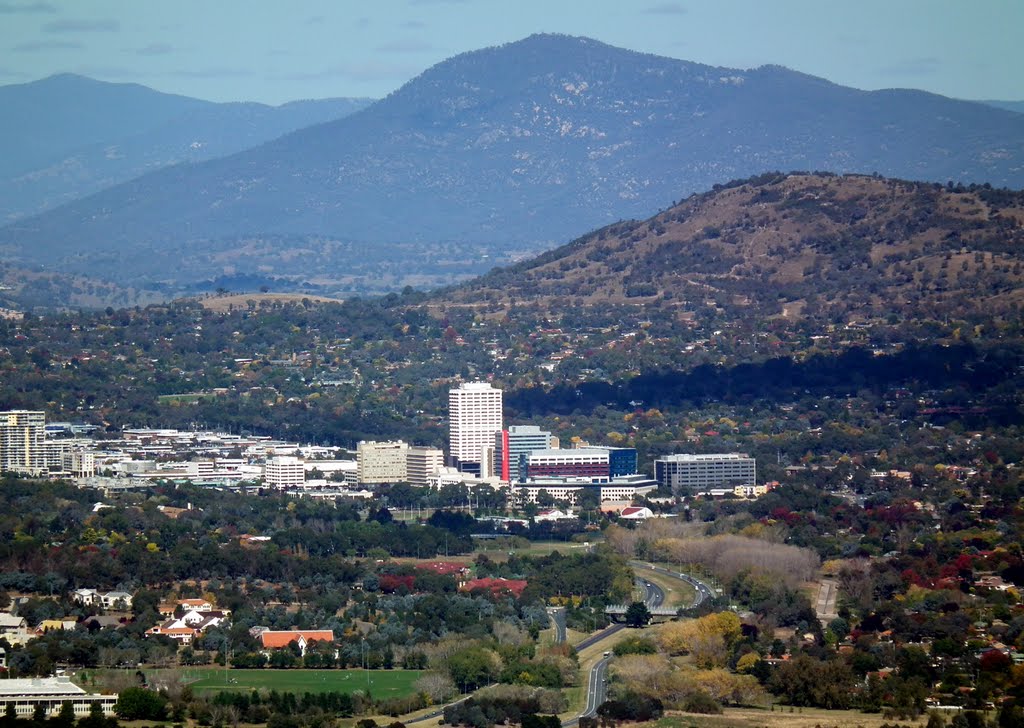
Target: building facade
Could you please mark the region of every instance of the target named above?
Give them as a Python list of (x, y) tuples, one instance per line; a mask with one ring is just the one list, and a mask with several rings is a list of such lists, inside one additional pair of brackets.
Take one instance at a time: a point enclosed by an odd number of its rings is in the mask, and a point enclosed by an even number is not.
[(112, 716), (118, 698), (116, 694), (107, 695), (91, 694), (73, 683), (66, 677), (48, 677), (44, 678), (9, 678), (0, 680), (0, 711), (6, 711), (7, 706), (12, 706), (17, 717), (21, 719), (30, 719), (37, 706), (41, 706), (45, 715), (50, 717), (58, 715), (65, 702), (71, 703), (75, 716), (79, 718), (88, 716), (93, 704), (98, 704), (105, 715)]
[(35, 475), (43, 474), (47, 470), (44, 445), (45, 433), (45, 413), (41, 411), (14, 410), (0, 412), (0, 472), (8, 472)]
[(593, 482), (606, 482), (610, 479), (609, 452), (607, 448), (576, 448), (574, 449), (550, 449), (533, 451), (526, 456), (527, 479), (547, 478), (554, 477), (586, 478)]
[(267, 486), (281, 489), (302, 486), (305, 481), (305, 464), (303, 459), (293, 456), (278, 456), (270, 458), (266, 461), (264, 479)]
[(727, 453), (723, 454), (676, 454), (655, 459), (655, 477), (661, 486), (669, 488), (677, 495), (685, 495), (705, 492), (713, 488), (720, 488), (742, 486), (754, 486), (756, 478), (756, 467), (754, 458), (741, 453)]
[(370, 441), (360, 441), (357, 446), (357, 483), (362, 484), (381, 484), (403, 482), (407, 481), (407, 459), (409, 448), (408, 444), (401, 440), (384, 442)]
[(463, 471), (481, 473), (481, 464), (485, 458), (485, 450), (494, 447), (494, 437), (503, 427), (503, 391), (485, 382), (462, 383), (458, 388), (449, 390), (449, 463)]
[(494, 474), (507, 482), (519, 482), (526, 479), (526, 457), (531, 453), (538, 450), (546, 450), (552, 448), (552, 434), (534, 425), (510, 426), (507, 430), (502, 430), (495, 435), (494, 450)]
[(418, 447), (410, 447), (406, 452), (406, 481), (412, 486), (424, 487), (428, 486), (428, 479), (440, 472), (444, 465), (444, 454), (442, 450), (434, 448)]

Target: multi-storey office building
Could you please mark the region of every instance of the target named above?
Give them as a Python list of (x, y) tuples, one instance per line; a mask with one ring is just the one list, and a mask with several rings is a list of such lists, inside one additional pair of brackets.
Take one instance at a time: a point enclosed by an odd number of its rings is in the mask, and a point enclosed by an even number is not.
[(406, 452), (406, 480), (410, 485), (424, 487), (428, 486), (428, 479), (440, 472), (444, 465), (444, 454), (442, 450), (434, 448), (418, 447), (410, 447)]
[(510, 426), (507, 430), (502, 430), (495, 435), (495, 474), (507, 482), (519, 482), (526, 478), (525, 458), (533, 451), (551, 449), (552, 437), (551, 433), (533, 425)]
[(754, 485), (756, 477), (756, 467), (754, 458), (741, 453), (728, 453), (724, 454), (676, 454), (655, 459), (655, 477), (661, 486), (670, 488), (673, 493), (684, 495), (702, 492), (714, 488)]
[(577, 448), (573, 449), (550, 449), (534, 451), (527, 455), (527, 479), (557, 477), (589, 478), (592, 482), (607, 482), (609, 478), (609, 452), (607, 448)]
[(378, 484), (404, 482), (407, 480), (407, 457), (409, 448), (406, 442), (400, 441), (381, 442), (371, 441), (360, 441), (357, 446), (357, 481), (361, 484)]
[(303, 459), (293, 456), (277, 456), (268, 459), (265, 464), (264, 475), (265, 484), (269, 487), (281, 489), (299, 487), (305, 483), (305, 464)]
[(484, 458), (484, 450), (494, 447), (495, 434), (502, 430), (502, 391), (485, 382), (461, 383), (458, 388), (449, 391), (449, 456), (451, 464), (463, 471), (480, 473), (480, 465)]

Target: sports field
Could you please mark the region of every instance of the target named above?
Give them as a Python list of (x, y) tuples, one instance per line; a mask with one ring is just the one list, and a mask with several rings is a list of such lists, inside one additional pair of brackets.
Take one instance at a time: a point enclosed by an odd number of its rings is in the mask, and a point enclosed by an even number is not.
[(237, 669), (193, 668), (183, 670), (183, 677), (197, 693), (230, 691), (247, 692), (254, 690), (274, 690), (281, 692), (305, 693), (369, 691), (376, 698), (399, 697), (413, 693), (413, 684), (423, 672), (412, 670), (349, 670)]

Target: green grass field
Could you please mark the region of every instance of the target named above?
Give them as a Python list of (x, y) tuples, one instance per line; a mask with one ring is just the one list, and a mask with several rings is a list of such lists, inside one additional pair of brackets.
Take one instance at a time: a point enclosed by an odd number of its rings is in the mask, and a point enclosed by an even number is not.
[(197, 693), (230, 691), (247, 692), (254, 690), (275, 690), (282, 692), (305, 693), (366, 691), (368, 684), (370, 693), (376, 698), (399, 697), (413, 693), (413, 684), (423, 672), (412, 670), (327, 670), (217, 669), (192, 668), (184, 670), (184, 678)]

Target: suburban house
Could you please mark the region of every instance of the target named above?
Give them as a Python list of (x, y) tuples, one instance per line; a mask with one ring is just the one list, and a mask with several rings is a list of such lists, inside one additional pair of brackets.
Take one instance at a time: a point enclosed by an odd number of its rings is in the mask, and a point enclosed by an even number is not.
[(0, 636), (13, 646), (22, 644), (35, 637), (35, 634), (28, 628), (26, 620), (22, 617), (6, 612), (0, 612)]
[(161, 615), (167, 617), (172, 617), (176, 614), (192, 612), (197, 612), (204, 613), (217, 611), (225, 615), (231, 613), (227, 610), (216, 610), (215, 606), (206, 599), (196, 598), (187, 598), (165, 603), (161, 603), (158, 607), (158, 610)]
[(153, 627), (146, 631), (146, 635), (162, 635), (178, 641), (185, 645), (191, 644), (193, 639), (209, 628), (221, 624), (227, 620), (228, 612), (211, 610), (204, 612), (192, 610), (179, 617), (171, 617), (161, 624)]
[(75, 590), (72, 594), (72, 597), (75, 602), (85, 605), (96, 605), (108, 609), (129, 610), (132, 605), (132, 594), (122, 591), (113, 591), (101, 593), (93, 589), (84, 588)]
[(36, 635), (42, 635), (49, 631), (74, 630), (77, 625), (77, 619), (47, 619), (41, 621), (35, 628)]

